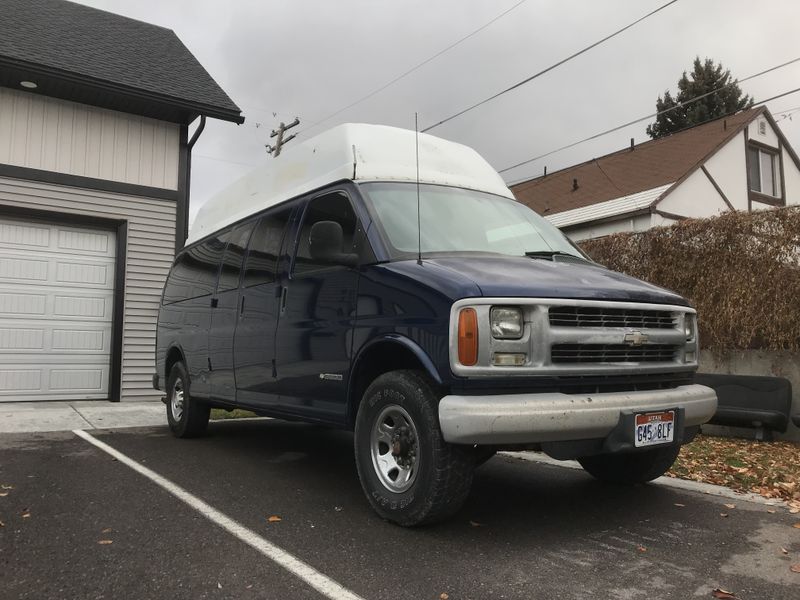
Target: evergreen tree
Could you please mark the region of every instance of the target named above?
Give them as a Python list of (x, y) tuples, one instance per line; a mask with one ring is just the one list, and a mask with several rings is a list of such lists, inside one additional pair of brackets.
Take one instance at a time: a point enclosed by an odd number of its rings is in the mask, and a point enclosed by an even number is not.
[[(678, 83), (678, 92), (675, 98), (666, 90), (663, 97), (659, 96), (656, 103), (657, 112), (673, 109), (666, 113), (657, 116), (656, 122), (648, 125), (646, 132), (654, 139), (660, 138), (683, 129), (697, 125), (713, 119), (722, 117), (752, 106), (754, 100), (748, 95), (742, 95), (742, 91), (737, 84), (729, 85), (734, 81), (728, 69), (724, 70), (721, 64), (717, 65), (710, 59), (701, 62), (700, 58), (696, 57), (693, 64), (693, 70), (689, 76), (684, 72)], [(720, 90), (690, 104), (683, 105), (688, 101), (713, 91)]]

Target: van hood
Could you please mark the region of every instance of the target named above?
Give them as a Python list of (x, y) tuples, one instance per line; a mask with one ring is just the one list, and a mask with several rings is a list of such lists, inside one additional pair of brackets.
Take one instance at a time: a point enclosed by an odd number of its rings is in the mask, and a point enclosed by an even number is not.
[(566, 260), (505, 256), (460, 256), (423, 259), (423, 263), (428, 263), (456, 273), (474, 283), (484, 297), (528, 297), (606, 300), (656, 303), (688, 306), (688, 302), (678, 294), (623, 274), (611, 271), (599, 265)]

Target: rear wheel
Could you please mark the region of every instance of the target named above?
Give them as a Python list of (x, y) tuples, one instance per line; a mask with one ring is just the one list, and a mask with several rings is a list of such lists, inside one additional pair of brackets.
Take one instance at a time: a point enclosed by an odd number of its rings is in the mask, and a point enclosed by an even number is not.
[(210, 411), (209, 406), (191, 397), (188, 373), (185, 366), (182, 362), (177, 362), (172, 368), (168, 378), (167, 389), (168, 393), (166, 407), (169, 426), (174, 435), (181, 438), (198, 436), (205, 433), (209, 421)]
[(475, 461), (470, 447), (447, 444), (442, 437), (438, 419), (438, 399), (427, 377), (416, 371), (394, 371), (379, 376), (365, 392), (357, 416), (354, 440), (356, 461), (361, 484), (372, 507), (383, 518), (403, 526), (412, 526), (444, 520), (459, 509), (469, 493)]
[(578, 460), (582, 467), (593, 476), (602, 481), (621, 484), (631, 484), (648, 482), (659, 477), (668, 471), (676, 459), (680, 451), (680, 445), (676, 444), (665, 447), (629, 453), (599, 455), (580, 458)]

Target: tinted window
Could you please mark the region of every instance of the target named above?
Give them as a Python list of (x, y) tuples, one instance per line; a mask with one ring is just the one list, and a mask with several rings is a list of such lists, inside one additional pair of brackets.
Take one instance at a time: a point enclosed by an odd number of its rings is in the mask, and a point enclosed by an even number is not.
[(277, 265), (284, 234), (293, 209), (293, 206), (286, 206), (279, 209), (274, 209), (260, 219), (250, 240), (244, 278), (244, 286), (249, 287), (260, 284), (274, 282), (276, 275)]
[(313, 260), (311, 256), (309, 242), (311, 229), (314, 224), (321, 221), (335, 221), (342, 227), (342, 254), (353, 253), (357, 251), (355, 245), (357, 225), (357, 219), (348, 197), (344, 193), (338, 192), (313, 199), (309, 204), (305, 212), (303, 223), (298, 240), (293, 272), (299, 274), (327, 268), (331, 268), (332, 264)]
[(252, 222), (237, 227), (230, 231), (223, 233), (219, 239), (226, 244), (221, 267), (217, 289), (218, 292), (239, 288), (239, 283), (242, 264), (250, 235), (255, 224)]
[(164, 303), (167, 304), (183, 300), (212, 294), (216, 283), (217, 274), (225, 245), (219, 238), (214, 237), (181, 253), (178, 257), (165, 285)]

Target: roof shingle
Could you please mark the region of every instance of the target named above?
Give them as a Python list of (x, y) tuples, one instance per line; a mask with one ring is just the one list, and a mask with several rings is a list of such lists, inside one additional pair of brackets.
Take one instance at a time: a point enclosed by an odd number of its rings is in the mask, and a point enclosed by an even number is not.
[(0, 0), (0, 57), (98, 81), (148, 92), (168, 100), (173, 99), (211, 108), (230, 114), (232, 121), (241, 111), (191, 53), (172, 30), (64, 0)]
[[(666, 137), (641, 143), (632, 149), (626, 149), (550, 174), (520, 183), (511, 187), (518, 200), (543, 215), (550, 215), (630, 195), (678, 181), (702, 162), (766, 109), (762, 107), (745, 110), (730, 116), (703, 124)], [(576, 179), (577, 188), (573, 190)]]

